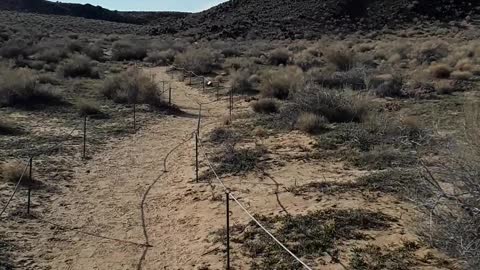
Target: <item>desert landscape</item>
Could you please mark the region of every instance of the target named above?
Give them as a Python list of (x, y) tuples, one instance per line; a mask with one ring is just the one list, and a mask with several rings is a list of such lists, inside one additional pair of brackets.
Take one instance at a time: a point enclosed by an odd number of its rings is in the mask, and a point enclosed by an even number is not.
[(163, 11), (113, 11), (98, 6), (34, 0), (3, 0), (0, 9), (0, 269), (250, 269), (259, 270), (316, 269), (337, 270), (480, 269), (480, 3), (472, 0), (395, 0), (300, 0), (232, 0), (198, 13)]

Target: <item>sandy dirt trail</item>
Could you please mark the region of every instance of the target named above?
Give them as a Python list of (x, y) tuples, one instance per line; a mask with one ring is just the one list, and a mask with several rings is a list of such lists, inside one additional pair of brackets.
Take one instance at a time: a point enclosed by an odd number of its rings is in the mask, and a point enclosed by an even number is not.
[[(201, 256), (208, 248), (205, 241), (211, 226), (215, 226), (215, 215), (223, 216), (223, 209), (220, 203), (199, 202), (193, 191), (198, 189), (199, 184), (194, 183), (194, 142), (191, 136), (197, 125), (197, 102), (209, 102), (214, 100), (179, 82), (173, 82), (173, 102), (190, 115), (182, 116), (170, 116), (160, 119), (157, 124), (143, 128), (131, 138), (110, 146), (108, 150), (96, 156), (84, 167), (79, 168), (73, 178), (73, 186), (69, 192), (53, 203), (54, 212), (46, 215), (43, 220), (57, 224), (66, 224), (80, 229), (73, 231), (65, 231), (54, 225), (45, 223), (56, 231), (40, 240), (37, 250), (47, 262), (44, 266), (56, 269), (193, 269), (207, 258)], [(215, 122), (226, 110), (226, 106), (215, 103), (203, 106), (204, 118), (205, 123)], [(155, 75), (158, 82), (171, 80), (164, 67), (147, 70)], [(167, 172), (164, 172), (164, 158), (175, 146), (167, 161)], [(214, 269), (223, 263), (219, 260), (218, 265), (211, 265)]]

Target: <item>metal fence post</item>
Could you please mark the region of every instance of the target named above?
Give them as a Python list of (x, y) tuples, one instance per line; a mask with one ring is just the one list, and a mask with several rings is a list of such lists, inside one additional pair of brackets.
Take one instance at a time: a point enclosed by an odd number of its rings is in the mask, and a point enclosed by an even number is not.
[(87, 125), (87, 115), (85, 115), (84, 118), (83, 135), (83, 159), (86, 159), (86, 135), (87, 131), (86, 133)]
[(230, 213), (229, 200), (230, 195), (228, 191), (226, 193), (226, 236), (226, 246), (227, 262), (226, 269), (229, 270), (230, 270)]
[(133, 123), (134, 133), (136, 133), (136, 100), (133, 104)]
[(171, 82), (169, 85), (169, 105), (173, 104), (171, 102), (172, 98), (171, 94), (172, 96), (172, 91)]
[(28, 187), (27, 210), (27, 214), (30, 215), (31, 199), (31, 193), (33, 178), (32, 174), (33, 160), (33, 156), (32, 156), (29, 161), (29, 176)]
[(197, 134), (200, 135), (201, 120), (202, 110), (202, 104), (200, 104), (199, 107), (198, 121), (197, 126)]
[(199, 138), (197, 133), (195, 133), (195, 154), (196, 162), (195, 160), (196, 171), (195, 169), (196, 177), (196, 181), (198, 184), (199, 180), (199, 153), (198, 148)]

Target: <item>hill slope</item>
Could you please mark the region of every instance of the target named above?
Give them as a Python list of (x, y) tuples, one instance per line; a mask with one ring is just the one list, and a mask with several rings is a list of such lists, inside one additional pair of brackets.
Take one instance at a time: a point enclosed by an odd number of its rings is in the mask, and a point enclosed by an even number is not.
[(437, 21), (462, 20), (470, 13), (478, 13), (479, 1), (475, 0), (419, 0), (415, 1), (409, 0), (264, 0), (236, 0), (221, 4), (204, 12), (192, 14), (186, 17), (179, 26), (179, 30), (192, 35), (206, 37), (230, 37), (234, 38), (239, 36), (253, 37), (289, 38), (317, 37), (327, 32), (349, 32), (363, 29), (367, 30), (380, 29), (386, 26), (394, 28), (405, 26), (420, 21)]
[(117, 12), (106, 9), (99, 6), (95, 6), (88, 4), (83, 5), (81, 4), (72, 4), (68, 3), (52, 2), (44, 0), (0, 0), (0, 10), (16, 11), (21, 12), (29, 12), (42, 14), (59, 15), (66, 15), (85, 18), (117, 22), (137, 24), (144, 23), (142, 19), (124, 15)]

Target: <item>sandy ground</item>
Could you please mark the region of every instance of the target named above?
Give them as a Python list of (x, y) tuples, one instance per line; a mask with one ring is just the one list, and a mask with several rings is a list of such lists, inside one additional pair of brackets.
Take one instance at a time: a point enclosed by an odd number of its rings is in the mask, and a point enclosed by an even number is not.
[[(189, 114), (180, 116), (169, 116), (158, 120), (156, 124), (143, 128), (129, 139), (110, 144), (104, 152), (95, 156), (84, 166), (76, 168), (70, 186), (61, 194), (51, 198), (49, 209), (37, 210), (38, 218), (19, 223), (6, 221), (1, 228), (9, 238), (17, 238), (28, 251), (20, 256), (18, 263), (29, 269), (224, 269), (223, 246), (210, 242), (212, 233), (222, 228), (226, 222), (222, 188), (216, 183), (194, 183), (194, 141), (191, 134), (196, 128), (198, 102), (205, 102), (202, 134), (221, 124), (223, 116), (227, 114), (227, 102), (222, 101), (211, 103), (215, 98), (187, 86), (182, 82), (173, 82), (173, 102)], [(344, 209), (359, 208), (375, 210), (399, 218), (399, 222), (387, 231), (371, 233), (377, 244), (397, 243), (415, 238), (411, 230), (412, 212), (407, 206), (391, 198), (373, 194), (356, 195), (348, 193), (335, 197), (331, 196), (318, 197), (313, 195), (297, 196), (285, 191), (285, 187), (304, 184), (314, 181), (351, 181), (367, 172), (347, 168), (341, 163), (296, 160), (288, 163), (284, 166), (272, 167), (264, 178), (254, 174), (242, 177), (228, 177), (223, 180), (252, 213), (267, 215), (305, 213), (311, 210), (334, 208)], [(292, 154), (308, 151), (309, 137), (299, 134), (274, 136), (263, 142), (272, 147), (274, 154), (281, 156), (283, 151)], [(233, 249), (233, 265), (238, 269), (247, 269), (248, 261), (234, 244)], [(248, 218), (237, 205), (232, 204), (232, 224), (246, 223)], [(164, 68), (149, 69), (159, 82), (172, 80)], [(344, 269), (338, 264), (329, 264), (320, 269)], [(202, 171), (207, 169), (206, 162), (201, 160)], [(167, 171), (163, 171), (165, 158)]]

